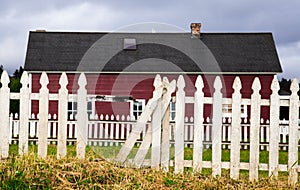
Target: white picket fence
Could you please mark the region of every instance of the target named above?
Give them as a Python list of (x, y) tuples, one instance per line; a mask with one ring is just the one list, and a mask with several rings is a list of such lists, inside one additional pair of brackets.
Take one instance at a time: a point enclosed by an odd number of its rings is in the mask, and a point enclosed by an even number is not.
[[(93, 146), (121, 146), (129, 135), (136, 122), (136, 120), (130, 116), (108, 115), (95, 115), (88, 120), (88, 145)], [(9, 144), (17, 144), (19, 139), (20, 121), (18, 114), (10, 114), (9, 121), (9, 133), (10, 131), (9, 140)], [(184, 147), (193, 147), (194, 129), (194, 117), (185, 117), (184, 132)], [(47, 136), (49, 144), (57, 144), (58, 130), (58, 122), (56, 114), (52, 115), (48, 114), (48, 134)], [(261, 118), (260, 129), (260, 150), (269, 150), (269, 120), (265, 121)], [(222, 149), (230, 149), (231, 133), (231, 118), (223, 118), (222, 129)], [(247, 119), (242, 119), (241, 124), (241, 136), (240, 140), (242, 149), (249, 149), (250, 125), (247, 121)], [(29, 136), (28, 138), (29, 144), (36, 144), (38, 137), (37, 127), (39, 121), (33, 113), (29, 119)], [(279, 144), (281, 150), (287, 150), (288, 134), (288, 121), (284, 120), (280, 121), (279, 130), (280, 137)], [(77, 136), (77, 125), (75, 120), (67, 120), (67, 131), (66, 136), (68, 145), (75, 144)], [(211, 147), (211, 142), (212, 124), (210, 118), (206, 118), (203, 128), (204, 133), (203, 140), (204, 147), (207, 148)], [(174, 146), (174, 129), (175, 123), (170, 121), (170, 141), (172, 146)], [(148, 126), (144, 128), (137, 144), (138, 146), (144, 138), (148, 129)], [(148, 124), (149, 126), (151, 121), (150, 120)]]
[[(261, 87), (259, 78), (255, 78), (252, 87), (253, 93), (249, 99), (242, 98), (240, 91), (242, 87), (239, 77), (235, 78), (233, 85), (234, 92), (231, 98), (224, 98), (221, 92), (222, 84), (220, 77), (216, 77), (214, 84), (215, 91), (212, 97), (204, 97), (202, 76), (198, 76), (195, 86), (196, 90), (194, 97), (186, 97), (184, 89), (186, 83), (181, 75), (177, 81), (176, 104), (176, 114), (174, 131), (175, 149), (175, 156), (174, 160), (170, 160), (169, 150), (170, 138), (166, 138), (169, 133), (169, 125), (168, 108), (166, 111), (164, 102), (171, 98), (161, 94), (161, 91), (170, 85), (163, 83), (163, 87), (159, 85), (155, 85), (159, 79), (155, 79), (154, 86), (153, 98), (149, 100), (150, 104), (142, 114), (141, 118), (137, 122), (137, 127), (129, 136), (116, 158), (116, 161), (120, 163), (126, 163), (129, 153), (133, 147), (133, 143), (137, 141), (138, 136), (141, 132), (149, 113), (153, 113), (151, 125), (152, 129), (147, 133), (135, 157), (129, 163), (137, 167), (144, 165), (148, 165), (154, 168), (161, 168), (168, 171), (170, 166), (174, 166), (174, 172), (183, 172), (185, 167), (192, 167), (195, 172), (201, 172), (203, 168), (211, 168), (213, 176), (221, 175), (221, 169), (230, 169), (230, 178), (239, 179), (240, 170), (249, 170), (249, 180), (258, 180), (258, 175), (260, 170), (269, 172), (269, 176), (277, 178), (279, 171), (284, 171), (289, 173), (289, 184), (295, 184), (298, 179), (298, 173), (299, 169), (298, 162), (298, 134), (299, 98), (297, 94), (299, 90), (299, 85), (297, 79), (294, 79), (291, 85), (291, 95), (289, 100), (281, 100), (278, 94), (279, 88), (278, 80), (275, 76), (270, 87), (272, 91), (270, 99), (262, 99), (260, 93)], [(279, 111), (280, 106), (288, 106), (289, 110), (288, 141), (287, 145), (288, 153), (288, 164), (279, 164), (280, 131), (279, 122)], [(193, 160), (184, 160), (185, 134), (185, 107), (187, 103), (194, 104), (193, 133)], [(212, 104), (213, 112), (211, 127), (211, 139), (212, 161), (204, 161), (203, 157), (205, 134), (204, 127), (206, 124), (203, 117), (204, 113), (204, 104)], [(227, 146), (230, 146), (230, 161), (226, 162), (222, 161), (222, 147), (224, 146), (222, 139), (227, 126), (222, 123), (222, 104), (232, 105), (232, 118), (228, 135), (231, 139)], [(248, 134), (243, 136), (249, 130), (249, 145), (250, 152), (249, 162), (240, 162), (241, 147), (243, 147), (243, 140)], [(243, 125), (241, 119), (241, 105), (250, 105), (251, 117), (247, 129), (243, 129)], [(261, 106), (270, 106), (270, 120), (265, 124), (261, 124)], [(261, 147), (267, 146), (269, 153), (269, 163), (260, 163), (259, 159)], [(146, 161), (145, 157), (151, 144), (151, 159)]]
[[(230, 176), (234, 179), (238, 179), (240, 169), (249, 170), (249, 180), (258, 180), (258, 170), (269, 171), (270, 176), (277, 176), (279, 171), (289, 171), (289, 184), (296, 184), (298, 177), (298, 130), (299, 98), (297, 94), (299, 87), (297, 79), (293, 80), (291, 87), (292, 93), (289, 100), (280, 100), (278, 93), (279, 85), (275, 76), (271, 86), (272, 94), (270, 99), (261, 99), (259, 92), (261, 87), (259, 79), (255, 78), (252, 87), (253, 93), (250, 99), (242, 98), (240, 91), (242, 86), (238, 77), (234, 80), (232, 98), (223, 98), (221, 92), (222, 84), (220, 78), (216, 77), (214, 85), (215, 91), (212, 97), (204, 97), (202, 76), (198, 77), (195, 85), (196, 89), (194, 97), (186, 97), (184, 92), (185, 82), (181, 75), (177, 81), (176, 104), (176, 116), (174, 124), (154, 111), (151, 122), (146, 123), (137, 141), (143, 142), (150, 125), (152, 128), (151, 133), (160, 135), (160, 126), (154, 126), (155, 122), (164, 127), (167, 122), (169, 127), (165, 128), (170, 132), (161, 134), (165, 137), (161, 139), (152, 134), (152, 145), (152, 154), (155, 153), (155, 168), (159, 163), (161, 153), (161, 165), (168, 168), (173, 163), (175, 172), (183, 172), (184, 167), (193, 167), (194, 171), (201, 172), (202, 168), (212, 168), (212, 176), (221, 175), (221, 168), (230, 169)], [(28, 145), (31, 140), (38, 144), (38, 156), (46, 157), (48, 144), (52, 142), (57, 143), (57, 157), (60, 158), (66, 155), (67, 142), (74, 142), (76, 146), (77, 157), (82, 159), (85, 155), (86, 144), (95, 145), (101, 144), (105, 146), (118, 145), (126, 140), (136, 128), (139, 123), (131, 121), (123, 116), (101, 116), (97, 119), (88, 119), (87, 112), (87, 102), (86, 79), (84, 73), (80, 74), (78, 82), (79, 88), (77, 94), (68, 94), (67, 86), (68, 82), (66, 73), (62, 73), (59, 83), (61, 87), (58, 94), (51, 94), (47, 88), (48, 81), (47, 74), (43, 72), (40, 79), (41, 87), (39, 93), (30, 93), (28, 73), (24, 72), (21, 79), (22, 87), (19, 93), (11, 93), (8, 86), (9, 80), (6, 70), (1, 75), (0, 104), (0, 158), (8, 157), (9, 144), (18, 140), (19, 151), (21, 155), (28, 151)], [(78, 106), (76, 121), (67, 121), (67, 103), (69, 99), (77, 100)], [(9, 113), (9, 99), (20, 99), (20, 116), (15, 120)], [(170, 157), (158, 149), (159, 143), (166, 144), (175, 144), (175, 160), (171, 162)], [(289, 123), (281, 126), (279, 119), (279, 106), (288, 106), (290, 111)], [(35, 118), (29, 114), (29, 106), (30, 100), (39, 100), (39, 116)], [(58, 115), (49, 117), (48, 108), (49, 100), (58, 100)], [(241, 105), (251, 106), (251, 117), (250, 121), (241, 120)], [(260, 106), (270, 106), (270, 121), (264, 121), (260, 120)], [(232, 118), (222, 119), (222, 104), (232, 104)], [(288, 164), (279, 164), (279, 152), (280, 146), (288, 150)], [(213, 110), (212, 120), (203, 119), (204, 104), (212, 104)], [(261, 148), (269, 151), (269, 164), (259, 163), (259, 152)], [(248, 163), (240, 162), (240, 149), (250, 148), (250, 158)], [(186, 104), (194, 104), (194, 118), (185, 118), (184, 112)], [(211, 146), (212, 152), (212, 161), (202, 161), (203, 149)], [(221, 162), (221, 148), (230, 148), (230, 162)], [(193, 150), (193, 160), (184, 160), (184, 150), (185, 146), (191, 146)], [(156, 117), (163, 119), (163, 124), (157, 121)], [(288, 133), (288, 142), (285, 138)], [(157, 90), (157, 85), (153, 84)], [(169, 135), (167, 139), (165, 134)], [(167, 156), (168, 160), (165, 162)]]
[[(295, 184), (298, 179), (298, 172), (299, 168), (298, 163), (298, 137), (299, 97), (297, 93), (299, 90), (299, 84), (297, 79), (293, 80), (290, 88), (292, 93), (289, 100), (281, 100), (278, 94), (279, 88), (279, 83), (275, 75), (271, 85), (272, 94), (269, 99), (262, 99), (260, 94), (261, 86), (259, 78), (255, 78), (252, 87), (253, 92), (250, 99), (243, 98), (240, 92), (242, 85), (239, 77), (236, 77), (233, 84), (234, 91), (231, 98), (223, 98), (221, 91), (222, 83), (219, 77), (216, 77), (214, 84), (215, 91), (212, 97), (204, 97), (203, 88), (203, 81), (201, 76), (198, 77), (195, 84), (196, 90), (194, 97), (186, 97), (184, 91), (185, 83), (181, 75), (177, 81), (176, 106), (176, 117), (180, 115), (181, 118), (175, 118), (182, 123), (184, 115), (180, 113), (180, 110), (185, 110), (185, 103), (194, 103), (194, 132), (193, 161), (188, 161), (184, 160), (184, 144), (182, 137), (184, 133), (183, 128), (180, 124), (175, 131), (178, 140), (177, 145), (177, 149), (175, 143), (175, 155), (181, 155), (175, 161), (175, 172), (182, 172), (186, 164), (193, 167), (194, 171), (201, 171), (203, 167), (212, 168), (212, 176), (221, 175), (221, 168), (230, 169), (230, 176), (234, 179), (239, 178), (239, 173), (241, 169), (249, 170), (249, 180), (258, 180), (259, 170), (265, 170), (269, 171), (269, 176), (278, 177), (278, 171), (289, 171), (289, 184)], [(203, 111), (204, 104), (212, 104), (213, 108), (212, 129), (211, 140), (212, 138), (212, 162), (202, 161), (203, 145)], [(288, 147), (288, 164), (279, 164), (279, 143), (280, 139), (279, 114), (280, 106), (289, 106)], [(241, 105), (251, 105), (251, 116), (249, 125), (250, 135), (249, 141), (250, 151), (249, 163), (240, 162), (240, 152), (242, 143), (241, 138), (242, 134), (241, 109)], [(225, 130), (222, 126), (222, 104), (232, 104), (232, 117), (230, 135), (230, 162), (222, 162), (222, 130)], [(268, 141), (269, 159), (269, 164), (264, 164), (259, 162), (260, 143), (264, 137)], [(269, 125), (261, 125), (261, 106), (270, 106), (270, 118)], [(265, 136), (264, 131), (269, 134)]]

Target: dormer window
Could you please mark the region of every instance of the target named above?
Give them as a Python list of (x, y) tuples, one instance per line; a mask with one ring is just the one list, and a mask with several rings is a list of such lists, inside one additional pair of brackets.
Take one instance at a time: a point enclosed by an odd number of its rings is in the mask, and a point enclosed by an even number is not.
[(123, 47), (124, 50), (136, 50), (136, 39), (134, 38), (124, 38), (124, 42)]

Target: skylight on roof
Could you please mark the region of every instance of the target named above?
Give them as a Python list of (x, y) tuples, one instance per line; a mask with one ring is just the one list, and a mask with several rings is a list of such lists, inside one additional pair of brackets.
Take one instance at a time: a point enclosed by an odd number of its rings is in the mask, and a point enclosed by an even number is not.
[(124, 50), (136, 50), (136, 39), (134, 38), (124, 38), (124, 42), (123, 47)]

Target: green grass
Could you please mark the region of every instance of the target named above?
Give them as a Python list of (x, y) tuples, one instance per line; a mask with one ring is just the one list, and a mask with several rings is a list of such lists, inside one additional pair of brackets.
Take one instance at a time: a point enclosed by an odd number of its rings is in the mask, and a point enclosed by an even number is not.
[[(87, 146), (87, 152), (92, 152), (100, 157), (112, 159), (116, 157), (118, 153), (122, 146)], [(287, 164), (288, 160), (288, 151), (279, 151), (279, 164)], [(249, 150), (240, 150), (240, 162), (249, 162), (250, 153)], [(268, 163), (269, 159), (269, 152), (265, 150), (260, 151), (260, 163)], [(184, 148), (184, 160), (193, 160), (193, 148)], [(211, 161), (212, 155), (212, 151), (209, 147), (209, 149), (204, 149), (203, 154), (203, 161)], [(73, 144), (66, 147), (68, 156), (76, 156), (76, 148)], [(230, 150), (224, 149), (222, 152), (222, 161), (229, 162), (230, 160)], [(18, 145), (14, 144), (10, 145), (9, 154), (12, 155), (18, 155)], [(48, 145), (48, 155), (56, 155), (56, 145)], [(137, 152), (139, 147), (135, 146), (130, 153), (128, 157), (129, 159), (133, 159)], [(29, 145), (29, 152), (37, 153), (37, 145)], [(174, 160), (174, 147), (170, 147), (170, 156), (171, 160)], [(151, 150), (150, 148), (146, 156), (146, 159), (150, 159), (151, 155)], [(298, 160), (300, 164), (300, 151), (299, 153)]]
[[(42, 159), (37, 157), (37, 145), (29, 145), (29, 153), (23, 156), (18, 156), (18, 149), (17, 145), (10, 145), (9, 158), (4, 160), (0, 161), (0, 189), (98, 189), (217, 189), (221, 188), (230, 189), (254, 189), (258, 188), (277, 189), (288, 189), (287, 178), (287, 172), (280, 172), (278, 180), (273, 180), (268, 177), (268, 172), (259, 172), (259, 182), (249, 182), (248, 177), (249, 171), (240, 170), (240, 180), (234, 180), (230, 179), (229, 170), (222, 169), (222, 176), (217, 178), (211, 178), (211, 169), (204, 168), (201, 174), (191, 172), (191, 168), (187, 168), (183, 174), (175, 174), (172, 172), (163, 172), (146, 168), (139, 169), (129, 168), (111, 163), (107, 162), (102, 158), (115, 158), (121, 147), (87, 147), (86, 155), (86, 159), (76, 159), (76, 146), (68, 146), (68, 153), (66, 157), (60, 160), (56, 159), (56, 145), (48, 145), (48, 158)], [(249, 150), (241, 150), (241, 162), (249, 162)], [(260, 151), (260, 163), (268, 163), (268, 151)], [(192, 148), (185, 148), (184, 156), (186, 160), (192, 160)], [(211, 149), (206, 149), (203, 153), (203, 160), (210, 161), (212, 152)], [(222, 150), (222, 161), (230, 161), (230, 150)], [(287, 163), (287, 152), (280, 151), (280, 164)], [(139, 147), (134, 147), (128, 158), (133, 158)], [(174, 148), (170, 148), (170, 153), (172, 160), (174, 157)], [(150, 150), (145, 158), (150, 158), (151, 155)], [(300, 187), (297, 183), (296, 187)]]
[[(122, 146), (88, 146), (86, 151), (92, 151), (96, 154), (105, 158), (114, 158), (118, 153)], [(279, 164), (287, 164), (288, 155), (288, 151), (279, 151)], [(240, 150), (240, 158), (241, 162), (249, 162), (249, 157), (250, 155), (249, 150)], [(184, 148), (184, 160), (193, 160), (193, 148)], [(265, 150), (260, 151), (260, 163), (268, 163), (269, 156), (269, 152)], [(211, 161), (212, 151), (209, 147), (208, 149), (204, 149), (203, 154), (203, 160), (207, 161)], [(230, 150), (223, 149), (222, 152), (222, 161), (230, 161)], [(76, 147), (73, 145), (68, 145), (67, 150), (68, 156), (76, 156)], [(9, 152), (10, 155), (18, 155), (18, 145), (14, 144), (10, 145)], [(56, 145), (48, 145), (48, 155), (56, 155)], [(139, 147), (135, 146), (129, 155), (129, 159), (132, 159), (137, 152)], [(37, 153), (37, 145), (29, 145), (29, 152)], [(174, 160), (174, 147), (170, 147), (170, 158)], [(150, 148), (146, 157), (146, 158), (150, 158), (151, 152)], [(300, 161), (300, 151), (299, 153), (299, 163)]]

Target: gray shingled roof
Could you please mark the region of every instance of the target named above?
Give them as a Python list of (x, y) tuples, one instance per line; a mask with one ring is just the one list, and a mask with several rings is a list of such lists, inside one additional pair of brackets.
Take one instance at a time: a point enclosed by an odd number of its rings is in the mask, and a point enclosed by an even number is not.
[[(24, 69), (28, 71), (47, 71), (58, 72), (63, 71), (110, 72), (117, 73), (122, 72), (157, 73), (161, 72), (176, 73), (257, 73), (268, 73), (272, 74), (282, 72), (273, 38), (271, 33), (202, 33), (200, 39), (192, 38), (189, 33), (93, 33), (71, 32), (30, 32), (28, 45)], [(123, 50), (123, 42), (124, 38), (135, 38), (137, 43), (136, 50)]]

